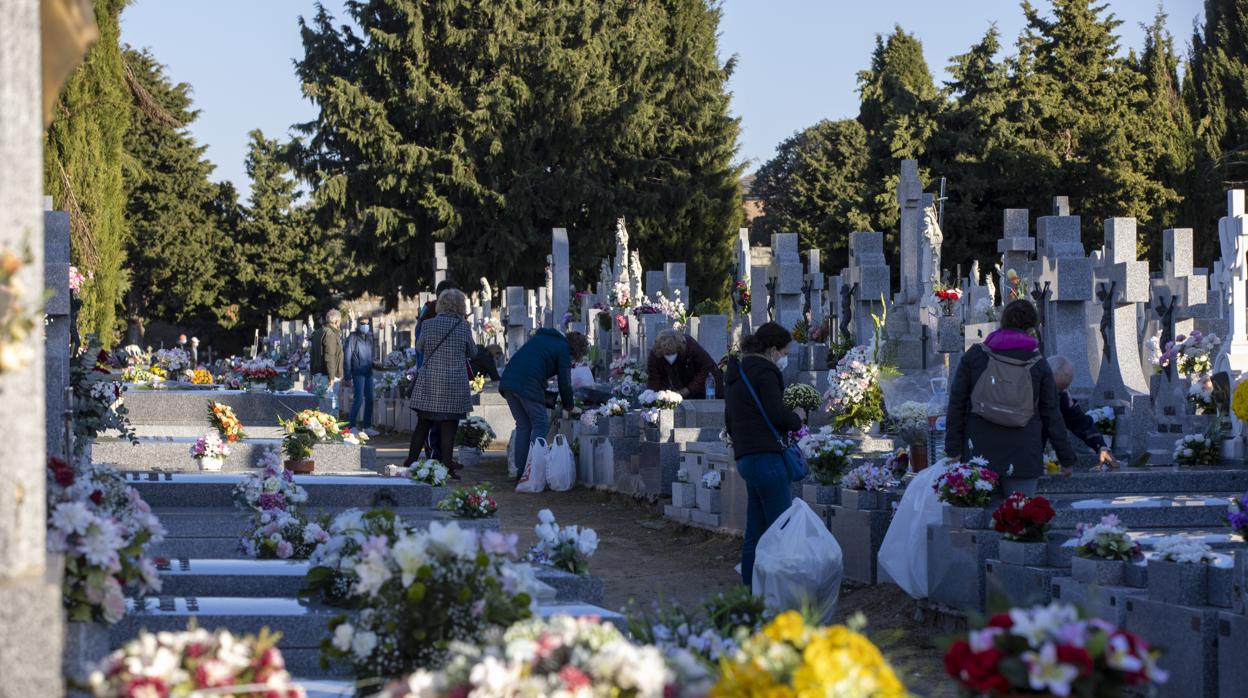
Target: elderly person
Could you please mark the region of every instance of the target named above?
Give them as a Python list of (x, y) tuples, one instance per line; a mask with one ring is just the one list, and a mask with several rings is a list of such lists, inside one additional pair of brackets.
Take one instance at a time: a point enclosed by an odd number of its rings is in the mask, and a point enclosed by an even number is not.
[(341, 336), (341, 313), (336, 309), (331, 309), (325, 314), (325, 324), (314, 332), (311, 341), (310, 373), (314, 376), (326, 376), (327, 388), (332, 402), (331, 407), (335, 412), (338, 408), (338, 383), (343, 377), (343, 344)]
[(660, 332), (648, 357), (647, 366), (647, 387), (652, 390), (668, 390), (677, 392), (685, 399), (705, 399), (707, 377), (714, 377), (716, 396), (723, 397), (723, 374), (708, 352), (695, 341), (676, 330), (668, 329)]
[(549, 417), (546, 402), (546, 387), (551, 377), (556, 377), (565, 416), (570, 416), (575, 404), (571, 379), (571, 368), (574, 362), (581, 360), (588, 353), (588, 341), (584, 334), (577, 332), (565, 334), (554, 328), (541, 328), (515, 354), (506, 365), (500, 384), (500, 392), (507, 402), (516, 424), (512, 437), (518, 481), (523, 475), (531, 444), (538, 438), (545, 438), (549, 427)]
[[(1067, 357), (1057, 355), (1048, 360), (1053, 373), (1055, 385), (1058, 392), (1059, 406), (1063, 421), (1068, 432), (1099, 454), (1100, 463), (1112, 469), (1116, 463), (1101, 434), (1097, 431), (1093, 419), (1087, 415), (1081, 405), (1069, 395), (1068, 390), (1073, 380), (1073, 366)], [(1071, 470), (1067, 469), (1065, 474), (1070, 474)]]
[(477, 349), (467, 322), (467, 299), (459, 289), (447, 289), (438, 296), (435, 317), (424, 321), (415, 349), (424, 356), (424, 362), (417, 375), (412, 393), (411, 406), (418, 414), (418, 423), (413, 433), (406, 465), (418, 460), (431, 429), (437, 426), (442, 452), (442, 460), (451, 472), (452, 479), (459, 479), (457, 466), (451, 459), (458, 424), (472, 409), (467, 363)]

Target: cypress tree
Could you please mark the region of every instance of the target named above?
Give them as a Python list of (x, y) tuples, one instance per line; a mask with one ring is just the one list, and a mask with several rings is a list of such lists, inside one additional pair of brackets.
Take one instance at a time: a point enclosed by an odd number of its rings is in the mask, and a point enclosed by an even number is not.
[(100, 37), (66, 84), (45, 139), (44, 166), (45, 187), (57, 208), (69, 211), (71, 218), (71, 257), (80, 270), (93, 276), (81, 291), (83, 304), (79, 314), (80, 331), (97, 335), (106, 348), (114, 346), (121, 327), (116, 313), (130, 282), (125, 270), (126, 246), (129, 233), (125, 218), (127, 198), (123, 177), (125, 138), (131, 115), (127, 81), (121, 54), (119, 16), (128, 0), (94, 0), (94, 11)]

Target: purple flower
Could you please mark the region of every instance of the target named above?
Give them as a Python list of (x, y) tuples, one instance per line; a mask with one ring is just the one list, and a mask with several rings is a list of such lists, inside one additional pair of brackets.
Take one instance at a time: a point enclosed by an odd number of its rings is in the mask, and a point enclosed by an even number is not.
[(361, 547), (361, 555), (364, 556), (372, 552), (376, 552), (380, 555), (384, 555), (388, 550), (388, 539), (383, 535), (375, 535), (367, 538)]
[(1231, 527), (1240, 530), (1248, 529), (1248, 513), (1241, 511), (1228, 514), (1228, 520)]
[(284, 494), (279, 493), (262, 493), (259, 498), (258, 502), (261, 509), (285, 509), (285, 501)]

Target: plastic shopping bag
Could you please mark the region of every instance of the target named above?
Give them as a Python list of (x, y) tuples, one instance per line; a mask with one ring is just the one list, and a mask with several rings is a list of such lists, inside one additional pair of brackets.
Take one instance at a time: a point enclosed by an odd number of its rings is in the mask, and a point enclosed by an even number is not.
[(546, 464), (549, 448), (545, 438), (536, 438), (530, 447), (523, 477), (516, 487), (516, 492), (533, 493), (541, 493), (546, 487)]
[(591, 387), (596, 384), (592, 371), (589, 366), (577, 366), (571, 369), (570, 381), (573, 388)]
[(932, 466), (920, 471), (907, 486), (879, 550), (878, 565), (901, 589), (914, 598), (926, 598), (928, 594), (927, 563), (927, 530), (929, 524), (939, 524), (942, 519), (942, 507), (932, 486), (945, 469)]
[(561, 432), (555, 436), (547, 455), (545, 476), (547, 486), (554, 491), (569, 491), (576, 483), (576, 468), (572, 450), (566, 438)]
[(752, 577), (752, 590), (754, 595), (763, 599), (768, 609), (774, 612), (809, 609), (817, 613), (822, 625), (831, 624), (843, 575), (843, 560), (840, 546), (821, 520), (804, 501), (798, 499), (764, 532), (758, 543)]

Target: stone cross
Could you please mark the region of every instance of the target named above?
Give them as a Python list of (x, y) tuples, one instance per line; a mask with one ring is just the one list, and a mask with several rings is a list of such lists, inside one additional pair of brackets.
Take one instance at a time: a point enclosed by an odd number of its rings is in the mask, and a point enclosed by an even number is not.
[(564, 328), (565, 316), (568, 312), (571, 293), (570, 281), (569, 240), (566, 228), (553, 228), (552, 233), (552, 247), (551, 264), (553, 288), (551, 302), (552, 312), (556, 328)]
[[(1003, 236), (998, 242), (997, 248), (1002, 257), (1001, 273), (1013, 269), (1021, 276), (1028, 277), (1032, 258), (1037, 248), (1037, 241), (1029, 236), (1029, 211), (1025, 209), (1005, 209), (1003, 216)], [(1006, 304), (1007, 292), (1003, 275), (1000, 281), (1000, 288), (1002, 304)]]
[(446, 254), (445, 242), (435, 242), (434, 247), (434, 285), (435, 287), (447, 279), (449, 266)]
[[(46, 450), (49, 455), (56, 455), (67, 460), (72, 457), (72, 450), (68, 451), (65, 431), (65, 413), (72, 407), (66, 393), (70, 385), (71, 351), (73, 314), (71, 310), (72, 295), (69, 286), (70, 252), (70, 215), (62, 211), (47, 210), (44, 214), (44, 287), (53, 292), (44, 309), (45, 318), (44, 337), (45, 350)], [(50, 200), (44, 205), (51, 206)]]
[[(854, 331), (853, 336), (856, 344), (869, 344), (873, 337), (874, 325), (871, 315), (882, 313), (883, 302), (891, 287), (891, 271), (883, 254), (883, 234), (878, 232), (852, 232), (849, 241), (849, 266), (842, 276), (844, 284), (853, 290), (854, 303), (853, 312)], [(846, 323), (846, 318), (842, 318), (842, 325)]]
[(1132, 218), (1112, 218), (1105, 221), (1105, 258), (1102, 265), (1102, 273), (1109, 281), (1108, 288), (1102, 283), (1097, 296), (1105, 307), (1101, 327), (1105, 343), (1102, 363), (1095, 390), (1096, 401), (1129, 403), (1134, 395), (1147, 394), (1149, 390), (1148, 380), (1143, 375), (1139, 353), (1137, 304), (1148, 300), (1148, 271), (1146, 262), (1136, 261), (1136, 221)]
[(1174, 325), (1171, 329), (1174, 334), (1188, 335), (1195, 327), (1195, 318), (1209, 318), (1218, 311), (1208, 298), (1208, 275), (1193, 269), (1193, 231), (1189, 228), (1179, 229), (1167, 229), (1163, 231), (1162, 275), (1153, 281), (1154, 296), (1160, 302), (1171, 301)]
[(790, 331), (802, 317), (803, 303), (802, 297), (804, 276), (804, 270), (799, 253), (799, 242), (797, 233), (779, 233), (772, 236), (772, 261), (769, 275), (774, 279), (774, 287), (771, 291), (770, 304), (774, 309), (773, 319)]
[(1228, 194), (1228, 215), (1219, 220), (1219, 239), (1222, 253), (1220, 282), (1229, 297), (1228, 303), (1227, 332), (1215, 366), (1215, 371), (1227, 371), (1234, 383), (1248, 369), (1248, 327), (1245, 322), (1248, 315), (1248, 266), (1244, 257), (1248, 249), (1248, 218), (1245, 214), (1245, 203), (1244, 190), (1230, 190)]
[(505, 332), (508, 358), (512, 357), (526, 341), (528, 332), (527, 290), (519, 286), (510, 286), (505, 289), (504, 301), (505, 305)]
[(902, 303), (911, 304), (922, 302), (922, 289), (920, 249), (923, 226), (923, 193), (916, 160), (902, 160), (900, 176), (897, 188), (897, 199), (900, 210), (899, 238), (900, 258), (900, 279), (901, 285), (899, 299)]
[(804, 292), (806, 296), (806, 306), (811, 329), (820, 327), (824, 321), (825, 313), (824, 291), (826, 282), (825, 277), (821, 270), (821, 252), (817, 249), (812, 249), (807, 252), (807, 273), (805, 277)]
[(1086, 304), (1093, 299), (1093, 261), (1085, 255), (1080, 232), (1080, 218), (1076, 216), (1047, 216), (1037, 219), (1037, 234), (1045, 239), (1042, 261), (1036, 264), (1041, 268), (1040, 280), (1049, 291), (1043, 328), (1044, 342), (1049, 355), (1060, 353), (1071, 361), (1074, 375), (1070, 390), (1072, 396), (1086, 401), (1091, 396), (1098, 364), (1089, 361), (1089, 356), (1096, 356), (1090, 347)]

